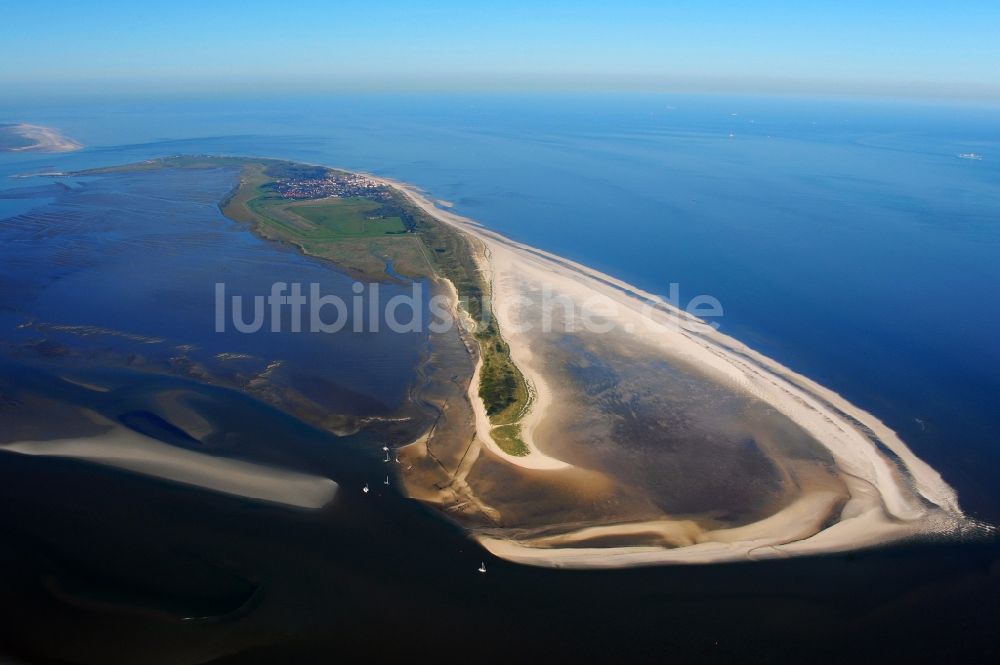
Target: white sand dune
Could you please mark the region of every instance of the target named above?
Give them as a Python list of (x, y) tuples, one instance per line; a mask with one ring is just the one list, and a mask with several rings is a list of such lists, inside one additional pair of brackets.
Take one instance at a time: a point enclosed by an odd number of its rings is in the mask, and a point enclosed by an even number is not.
[(104, 465), (224, 494), (300, 508), (313, 509), (321, 508), (334, 498), (338, 486), (333, 480), (288, 470), (203, 453), (169, 445), (113, 424), (107, 433), (87, 438), (75, 438), (46, 441), (24, 441), (0, 445), (0, 451), (25, 455), (71, 458)]
[[(831, 526), (824, 527), (831, 508), (831, 497), (818, 493), (808, 494), (769, 518), (739, 528), (703, 533), (694, 545), (671, 547), (572, 547), (572, 536), (558, 542), (535, 543), (483, 537), (478, 540), (496, 555), (520, 562), (550, 566), (597, 567), (721, 561), (837, 551), (876, 544), (928, 532), (948, 533), (966, 524), (955, 493), (934, 469), (915, 456), (896, 434), (876, 418), (829, 390), (762, 355), (647, 292), (585, 266), (512, 241), (450, 211), (441, 209), (410, 185), (382, 179), (398, 189), (425, 212), (483, 242), (488, 257), (487, 276), (492, 281), (494, 310), (513, 359), (536, 390), (534, 410), (523, 423), (523, 437), (533, 452), (522, 458), (506, 455), (483, 436), (479, 437), (487, 450), (507, 463), (538, 469), (566, 468), (566, 463), (545, 454), (533, 436), (550, 400), (541, 363), (532, 354), (532, 332), (519, 332), (515, 304), (526, 294), (539, 292), (542, 287), (585, 308), (599, 306), (603, 314), (612, 305), (616, 326), (659, 350), (664, 357), (685, 361), (720, 383), (763, 401), (808, 432), (830, 452), (850, 496)], [(635, 534), (635, 525), (602, 526), (604, 536)], [(478, 428), (488, 427), (488, 421), (477, 412)]]

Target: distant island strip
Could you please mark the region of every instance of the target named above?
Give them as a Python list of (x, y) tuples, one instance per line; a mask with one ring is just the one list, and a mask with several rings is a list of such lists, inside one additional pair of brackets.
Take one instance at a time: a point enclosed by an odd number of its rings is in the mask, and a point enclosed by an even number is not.
[(0, 152), (69, 152), (81, 149), (82, 144), (61, 134), (58, 130), (44, 126), (22, 123), (0, 124)]

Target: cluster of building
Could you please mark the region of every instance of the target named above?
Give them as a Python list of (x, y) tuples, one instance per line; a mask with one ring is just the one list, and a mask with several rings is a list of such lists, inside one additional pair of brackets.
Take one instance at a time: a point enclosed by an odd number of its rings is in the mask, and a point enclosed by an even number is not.
[(371, 178), (357, 174), (331, 174), (321, 178), (288, 178), (275, 181), (273, 188), (281, 197), (289, 199), (310, 199), (332, 197), (360, 197), (380, 199), (389, 199), (389, 191), (386, 186)]

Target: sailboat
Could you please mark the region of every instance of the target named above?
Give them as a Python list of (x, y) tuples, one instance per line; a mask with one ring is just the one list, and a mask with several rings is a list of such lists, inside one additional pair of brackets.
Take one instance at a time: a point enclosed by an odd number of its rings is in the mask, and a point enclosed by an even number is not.
[(486, 573), (486, 569), (484, 561), (483, 563), (482, 561), (480, 567), (476, 570), (480, 573), (484, 574)]
[(387, 475), (384, 482), (384, 485), (388, 486), (389, 484), (389, 478)]
[(368, 494), (370, 490), (368, 484), (366, 483), (363, 488), (363, 493)]

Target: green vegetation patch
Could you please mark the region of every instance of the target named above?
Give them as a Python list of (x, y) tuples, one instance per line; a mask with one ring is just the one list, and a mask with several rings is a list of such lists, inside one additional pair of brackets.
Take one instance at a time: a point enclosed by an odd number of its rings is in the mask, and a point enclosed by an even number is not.
[(506, 453), (513, 456), (524, 456), (528, 455), (530, 451), (521, 438), (521, 425), (518, 423), (494, 427), (492, 430), (492, 436), (497, 445)]
[(288, 205), (285, 210), (300, 217), (310, 225), (301, 232), (303, 236), (313, 240), (321, 239), (360, 238), (407, 233), (407, 229), (400, 216), (384, 216), (380, 212), (383, 207), (377, 202), (359, 198), (350, 198), (321, 203), (310, 202)]
[(393, 202), (378, 201), (359, 197), (292, 200), (277, 195), (272, 188), (275, 177), (319, 177), (328, 173), (326, 169), (282, 163), (250, 162), (244, 165), (239, 186), (233, 190), (220, 206), (224, 214), (234, 220), (253, 224), (258, 232), (265, 237), (294, 244), (307, 254), (326, 259), (356, 277), (372, 280), (387, 279), (386, 264), (391, 261), (396, 273), (414, 278), (428, 276), (433, 272), (423, 245), (406, 224), (403, 211)]

